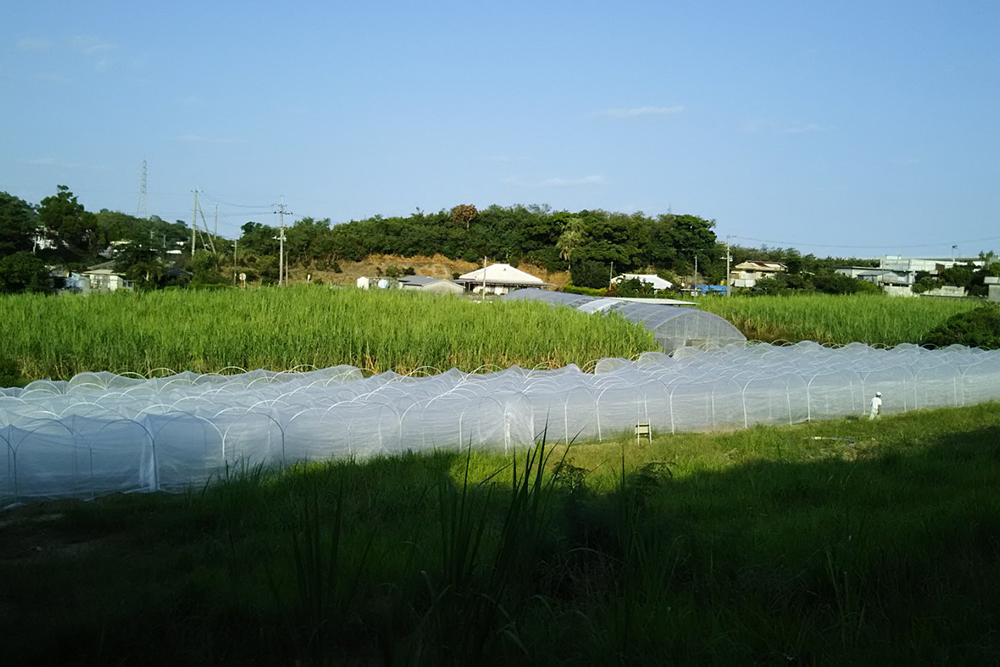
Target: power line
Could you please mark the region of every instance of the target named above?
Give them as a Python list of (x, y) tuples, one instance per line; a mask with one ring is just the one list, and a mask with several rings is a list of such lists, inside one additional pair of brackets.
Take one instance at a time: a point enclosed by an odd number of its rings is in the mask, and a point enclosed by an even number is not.
[(861, 245), (851, 244), (833, 244), (801, 243), (789, 241), (768, 240), (742, 236), (733, 235), (733, 237), (741, 240), (792, 247), (811, 247), (834, 248), (881, 249), (922, 248), (972, 244), (1000, 240), (1000, 236), (954, 242), (952, 241), (924, 244)]
[(273, 207), (266, 205), (252, 205), (238, 204), (222, 201), (212, 195), (202, 192), (205, 197), (221, 205), (239, 208), (267, 209), (269, 210)]

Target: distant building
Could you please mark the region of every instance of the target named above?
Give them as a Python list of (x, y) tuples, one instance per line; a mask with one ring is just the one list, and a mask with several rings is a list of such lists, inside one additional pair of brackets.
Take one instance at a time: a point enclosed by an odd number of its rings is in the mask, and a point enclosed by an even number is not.
[(533, 287), (540, 288), (546, 285), (544, 281), (532, 275), (506, 264), (498, 263), (461, 275), (456, 282), (464, 285), (466, 290), (476, 293), (484, 292), (501, 295), (518, 288), (527, 287)]
[(636, 279), (643, 283), (650, 285), (654, 290), (668, 290), (673, 288), (673, 283), (654, 274), (622, 274), (613, 278), (611, 282), (618, 283), (631, 280)]
[(1000, 277), (991, 277), (987, 276), (984, 281), (988, 288), (988, 300), (992, 302), (1000, 302)]
[(398, 281), (400, 289), (405, 290), (419, 291), (443, 294), (462, 294), (465, 290), (464, 286), (450, 280), (430, 277), (413, 275), (400, 277)]
[(901, 273), (890, 270), (870, 267), (844, 266), (833, 269), (836, 273), (882, 286), (888, 285), (897, 286), (906, 286), (910, 285), (909, 278), (905, 272)]
[(924, 272), (935, 275), (948, 268), (958, 265), (972, 264), (977, 267), (983, 266), (984, 262), (977, 258), (957, 258), (945, 259), (923, 258), (909, 258), (901, 256), (886, 255), (881, 259), (879, 268), (914, 277), (917, 272)]
[(965, 287), (946, 285), (945, 285), (929, 290), (922, 295), (927, 296), (938, 297), (961, 298), (967, 296), (967, 292)]
[(120, 289), (131, 290), (133, 286), (132, 281), (126, 280), (124, 275), (114, 270), (114, 262), (109, 261), (91, 267), (80, 274), (81, 279), (77, 282), (82, 292), (112, 292)]
[[(835, 272), (844, 275), (876, 284), (891, 296), (913, 296), (912, 287), (917, 281), (917, 274), (922, 272), (936, 277), (942, 271), (957, 265), (962, 266), (970, 264), (979, 268), (985, 264), (981, 259), (961, 258), (942, 259), (928, 258), (910, 258), (899, 256), (887, 255), (880, 259), (878, 268), (849, 266), (834, 268)], [(961, 294), (957, 290), (940, 288), (926, 293), (930, 296), (964, 296), (964, 289)]]
[(754, 287), (757, 281), (766, 278), (770, 277), (786, 271), (785, 265), (777, 262), (762, 261), (756, 260), (749, 260), (736, 265), (730, 273), (730, 281), (732, 286), (739, 287)]

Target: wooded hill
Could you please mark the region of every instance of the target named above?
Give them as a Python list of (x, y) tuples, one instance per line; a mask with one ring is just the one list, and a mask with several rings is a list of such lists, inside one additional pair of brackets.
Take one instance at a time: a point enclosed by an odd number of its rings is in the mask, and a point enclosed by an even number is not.
[[(291, 268), (337, 272), (339, 262), (358, 262), (372, 256), (425, 257), (438, 255), (453, 260), (478, 263), (483, 261), (531, 264), (548, 273), (569, 271), (575, 286), (606, 287), (611, 273), (657, 272), (674, 281), (722, 282), (725, 278), (726, 248), (715, 235), (715, 221), (690, 214), (615, 213), (601, 210), (555, 211), (545, 205), (490, 206), (482, 210), (468, 204), (430, 213), (419, 210), (409, 216), (373, 217), (334, 225), (328, 219), (301, 218), (285, 229), (285, 252)], [(183, 220), (169, 223), (156, 216), (144, 219), (113, 211), (87, 212), (67, 186), (59, 186), (56, 194), (35, 205), (0, 192), (0, 291), (43, 291), (49, 265), (78, 268), (114, 257), (116, 268), (141, 288), (154, 288), (177, 282), (176, 272), (170, 278), (167, 250), (174, 252), (169, 263), (194, 273), (194, 283), (231, 283), (234, 262), (254, 282), (276, 282), (278, 271), (279, 228), (251, 220), (242, 225), (240, 239), (226, 239), (197, 231), (194, 257), (190, 247), (191, 229)], [(792, 276), (828, 272), (835, 263), (860, 260), (822, 259), (790, 249), (731, 247), (732, 264), (753, 258), (785, 262)], [(789, 287), (809, 287), (809, 280), (804, 279)]]
[[(484, 257), (517, 265), (522, 262), (532, 263), (550, 272), (572, 270), (574, 284), (589, 285), (595, 282), (589, 274), (595, 272), (600, 276), (594, 286), (605, 285), (611, 265), (619, 272), (649, 267), (669, 271), (687, 271), (698, 256), (699, 268), (711, 269), (716, 242), (714, 222), (692, 215), (660, 215), (652, 218), (641, 213), (627, 214), (602, 211), (554, 211), (542, 206), (491, 206), (481, 211), (468, 204), (435, 213), (417, 212), (407, 217), (377, 217), (331, 226), (328, 220), (301, 219), (286, 231), (286, 246), (293, 262), (359, 261), (370, 255), (427, 256), (439, 254), (454, 260), (481, 261)], [(241, 242), (246, 249), (265, 256), (278, 252), (273, 228), (253, 222), (244, 225)]]

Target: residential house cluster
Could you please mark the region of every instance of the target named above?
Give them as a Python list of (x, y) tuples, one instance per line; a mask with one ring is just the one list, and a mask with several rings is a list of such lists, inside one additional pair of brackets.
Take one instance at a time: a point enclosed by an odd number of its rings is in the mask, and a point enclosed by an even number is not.
[[(876, 284), (891, 296), (917, 296), (912, 290), (918, 279), (918, 274), (926, 274), (936, 276), (946, 269), (956, 266), (965, 266), (971, 264), (978, 268), (984, 266), (984, 261), (977, 258), (952, 258), (948, 259), (932, 258), (911, 258), (895, 255), (888, 255), (881, 258), (877, 268), (852, 266), (838, 267), (834, 269), (837, 273)], [(960, 297), (966, 295), (964, 288), (958, 287), (944, 286), (926, 293), (935, 296), (949, 296)]]

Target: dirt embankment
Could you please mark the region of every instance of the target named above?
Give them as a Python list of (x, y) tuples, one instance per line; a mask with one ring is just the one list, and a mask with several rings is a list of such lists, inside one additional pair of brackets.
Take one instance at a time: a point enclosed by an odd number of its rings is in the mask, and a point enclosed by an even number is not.
[[(386, 274), (390, 267), (395, 267), (401, 276), (405, 269), (412, 268), (416, 275), (447, 279), (478, 269), (478, 264), (461, 260), (453, 260), (441, 255), (405, 257), (390, 255), (373, 255), (360, 262), (339, 261), (341, 272), (323, 271), (311, 268), (292, 267), (289, 272), (289, 283), (306, 283), (310, 278), (314, 282), (318, 279), (327, 284), (355, 285), (358, 277), (375, 278)], [(558, 287), (566, 285), (570, 278), (568, 272), (560, 272), (550, 273), (544, 268), (521, 262), (517, 268)]]

